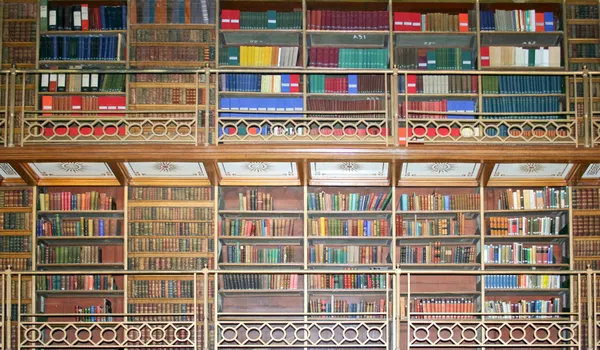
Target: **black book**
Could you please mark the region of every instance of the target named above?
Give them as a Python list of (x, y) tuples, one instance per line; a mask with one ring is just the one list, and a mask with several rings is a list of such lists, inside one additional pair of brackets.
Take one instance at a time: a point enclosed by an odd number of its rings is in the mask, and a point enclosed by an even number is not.
[(81, 4), (76, 4), (72, 6), (71, 16), (72, 18), (72, 26), (73, 30), (79, 31), (82, 30)]
[(57, 30), (58, 11), (56, 7), (57, 6), (50, 6), (49, 8), (48, 25), (48, 29), (49, 31), (53, 31)]

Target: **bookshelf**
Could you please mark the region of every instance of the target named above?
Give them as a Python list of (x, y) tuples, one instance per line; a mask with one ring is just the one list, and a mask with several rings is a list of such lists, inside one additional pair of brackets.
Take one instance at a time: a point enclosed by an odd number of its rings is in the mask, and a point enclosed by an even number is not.
[[(214, 196), (211, 187), (174, 186), (170, 187), (132, 186), (128, 188), (128, 214), (127, 270), (148, 271), (166, 270), (171, 271), (200, 270), (204, 268), (212, 268), (214, 260)], [(204, 339), (205, 316), (212, 320), (214, 301), (211, 296), (214, 292), (214, 281), (207, 279), (208, 286), (209, 310), (204, 309), (205, 282), (200, 277), (196, 279), (185, 276), (136, 275), (127, 277), (128, 289), (127, 312), (136, 315), (129, 320), (138, 321), (179, 321), (194, 322), (198, 328), (196, 336), (198, 344), (204, 344), (213, 340)], [(176, 336), (171, 332), (165, 337), (169, 341), (174, 341)], [(193, 310), (197, 309), (198, 319), (192, 318)], [(166, 316), (170, 313), (181, 314), (178, 316)], [(180, 346), (187, 343), (175, 341)], [(145, 334), (143, 339), (147, 339), (151, 335)]]

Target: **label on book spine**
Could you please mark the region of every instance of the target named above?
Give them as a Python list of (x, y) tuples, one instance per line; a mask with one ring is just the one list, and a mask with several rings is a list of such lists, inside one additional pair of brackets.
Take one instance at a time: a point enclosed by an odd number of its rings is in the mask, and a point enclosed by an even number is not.
[(82, 25), (82, 19), (81, 12), (77, 11), (75, 11), (73, 12), (73, 16), (74, 26), (77, 27), (81, 27)]
[(48, 16), (48, 6), (44, 5), (41, 5), (40, 8), (40, 18), (47, 18)]
[(56, 19), (57, 19), (56, 15), (56, 11), (50, 11), (49, 16), (49, 26), (56, 26)]

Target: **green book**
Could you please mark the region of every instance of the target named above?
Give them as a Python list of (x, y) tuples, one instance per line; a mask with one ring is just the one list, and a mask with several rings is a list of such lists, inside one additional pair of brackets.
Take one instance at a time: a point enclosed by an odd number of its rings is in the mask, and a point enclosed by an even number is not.
[(433, 50), (429, 51), (428, 51), (426, 55), (427, 63), (427, 70), (436, 70), (436, 52)]
[(40, 31), (47, 31), (48, 29), (49, 14), (48, 7), (48, 0), (40, 0)]
[(464, 70), (471, 70), (473, 69), (472, 58), (473, 60), (472, 53), (472, 52), (468, 50), (462, 50), (461, 55), (461, 63), (460, 67)]
[(270, 29), (276, 29), (278, 28), (277, 17), (277, 12), (273, 10), (268, 10), (267, 13), (267, 28)]
[(533, 67), (535, 66), (535, 49), (529, 49), (528, 52), (529, 53), (528, 58), (528, 66)]
[(240, 54), (240, 48), (236, 46), (232, 47), (228, 47), (228, 65), (233, 66), (239, 66), (240, 64), (239, 56)]

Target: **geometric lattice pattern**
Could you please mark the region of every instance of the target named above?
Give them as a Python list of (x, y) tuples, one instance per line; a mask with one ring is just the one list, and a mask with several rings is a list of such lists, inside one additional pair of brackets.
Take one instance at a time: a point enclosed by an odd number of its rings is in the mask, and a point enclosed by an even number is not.
[(472, 321), (466, 320), (458, 322), (434, 321), (409, 321), (410, 338), (410, 347), (481, 347), (485, 346), (500, 347), (512, 346), (525, 347), (561, 346), (580, 349), (578, 334), (580, 325), (579, 321), (554, 321), (545, 319), (533, 320), (518, 320), (513, 319), (506, 321), (495, 320), (491, 321)]
[(137, 117), (103, 118), (61, 118), (57, 117), (39, 118), (25, 118), (22, 128), (24, 132), (22, 139), (22, 144), (58, 142), (92, 142), (96, 143), (111, 142), (160, 142), (197, 143), (198, 134), (196, 118), (192, 113), (190, 117), (179, 117), (175, 118), (163, 117), (141, 118)]
[[(522, 121), (514, 120), (509, 121), (503, 120), (451, 120), (409, 119), (407, 123), (410, 133), (407, 139), (409, 143), (445, 143), (449, 142), (474, 143), (509, 143), (546, 144), (550, 143), (569, 144), (575, 145), (576, 141), (576, 122), (572, 120), (537, 120)], [(406, 137), (401, 133), (398, 137)]]
[(340, 119), (332, 118), (311, 118), (261, 119), (249, 118), (245, 119), (235, 118), (219, 118), (219, 141), (226, 142), (258, 142), (273, 141), (278, 142), (285, 141), (308, 142), (320, 141), (324, 142), (341, 141), (353, 141), (365, 143), (377, 143), (384, 144), (388, 142), (388, 131), (390, 127), (386, 119), (380, 119), (344, 118)]
[(363, 348), (374, 347), (387, 347), (388, 341), (388, 329), (386, 321), (322, 321), (281, 321), (257, 322), (221, 321), (217, 322), (218, 336), (218, 347), (248, 348), (293, 347), (332, 347), (336, 348), (345, 347)]
[(66, 348), (64, 347), (90, 349), (96, 347), (150, 347), (171, 348), (194, 347), (197, 331), (195, 322), (71, 322), (66, 324), (58, 322), (31, 322), (23, 321), (21, 325), (22, 334), (20, 342), (20, 348)]

